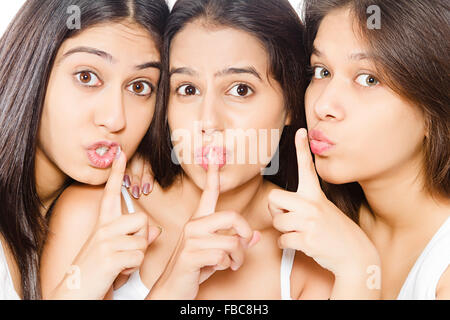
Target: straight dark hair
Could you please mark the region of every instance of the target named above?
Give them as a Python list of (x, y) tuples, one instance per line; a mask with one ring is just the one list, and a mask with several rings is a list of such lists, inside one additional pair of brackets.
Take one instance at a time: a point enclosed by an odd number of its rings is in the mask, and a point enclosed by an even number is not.
[[(98, 23), (119, 22), (126, 19), (141, 25), (149, 31), (159, 45), (162, 46), (162, 37), (169, 10), (165, 0), (28, 0), (11, 23), (0, 41), (0, 204), (0, 231), (12, 252), (20, 270), (23, 299), (41, 299), (39, 275), (39, 257), (46, 231), (46, 222), (40, 211), (42, 204), (36, 191), (35, 170), (35, 155), (39, 125), (49, 77), (57, 51), (65, 40)], [(72, 6), (76, 6), (81, 14), (81, 29), (70, 30), (66, 21), (70, 19)], [(144, 140), (149, 138), (149, 133)]]
[[(450, 1), (444, 0), (306, 0), (304, 9), (308, 55), (312, 54), (314, 41), (321, 23), (325, 16), (334, 10), (348, 8), (354, 16), (359, 36), (368, 46), (370, 56), (376, 65), (380, 80), (389, 86), (395, 92), (423, 111), (426, 120), (427, 136), (424, 142), (424, 163), (425, 189), (432, 195), (450, 197), (450, 62)], [(335, 185), (322, 181), (323, 188), (328, 197), (332, 201), (344, 212), (357, 222), (359, 210), (365, 199), (363, 191), (358, 183)], [(381, 14), (381, 29), (368, 28), (367, 24), (369, 16), (367, 12), (370, 6), (378, 6)]]
[(303, 40), (304, 28), (300, 18), (287, 0), (178, 0), (170, 14), (164, 38), (163, 63), (164, 68), (160, 93), (164, 102), (164, 107), (156, 111), (153, 121), (155, 122), (153, 134), (153, 140), (157, 145), (149, 154), (155, 178), (162, 187), (170, 186), (182, 172), (181, 166), (174, 164), (171, 159), (172, 145), (167, 115), (170, 85), (169, 72), (170, 63), (169, 59), (172, 39), (188, 24), (196, 20), (202, 19), (206, 24), (215, 27), (228, 27), (249, 33), (259, 40), (267, 51), (269, 58), (270, 74), (280, 85), (283, 90), (285, 107), (291, 120), (290, 125), (284, 129), (279, 146), (280, 169), (277, 175), (265, 177), (284, 189), (295, 190), (298, 184), (297, 165), (295, 149), (295, 132), (300, 128), (306, 126), (304, 111), (304, 98), (307, 82), (307, 58)]

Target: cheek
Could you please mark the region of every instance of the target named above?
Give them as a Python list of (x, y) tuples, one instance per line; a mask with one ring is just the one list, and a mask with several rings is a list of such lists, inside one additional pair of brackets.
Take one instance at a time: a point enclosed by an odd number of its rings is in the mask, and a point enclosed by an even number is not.
[(373, 112), (368, 112), (369, 108), (364, 110), (349, 112), (347, 117), (341, 124), (339, 131), (340, 142), (335, 151), (329, 158), (316, 157), (316, 166), (319, 173), (326, 181), (338, 184), (371, 179), (386, 174), (392, 174), (404, 167), (409, 162), (420, 159), (424, 138), (424, 120), (408, 106), (398, 105), (390, 103), (378, 108), (372, 108)]
[(318, 93), (317, 92), (317, 88), (316, 88), (311, 84), (310, 84), (307, 89), (305, 95), (305, 109), (306, 119), (308, 127), (309, 128), (313, 127), (314, 119), (314, 102)]

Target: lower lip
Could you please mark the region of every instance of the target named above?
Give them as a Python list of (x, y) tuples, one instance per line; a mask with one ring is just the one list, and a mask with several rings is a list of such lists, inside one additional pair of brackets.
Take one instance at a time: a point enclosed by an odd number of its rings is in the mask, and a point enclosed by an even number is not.
[[(200, 164), (202, 168), (207, 172), (208, 168), (209, 161), (208, 157), (210, 150), (211, 149), (207, 147), (197, 150), (197, 151), (195, 155), (195, 162), (196, 164)], [(218, 160), (219, 169), (223, 168), (226, 164), (226, 152), (224, 148), (214, 147), (212, 147), (212, 151), (210, 151), (216, 154), (217, 162)]]
[(90, 149), (87, 151), (87, 155), (90, 162), (93, 167), (100, 169), (106, 169), (110, 167), (111, 167), (118, 149), (118, 146), (110, 146), (108, 152), (101, 156), (96, 152), (96, 149)]
[(334, 147), (334, 145), (323, 141), (314, 140), (310, 140), (310, 144), (311, 150), (315, 155), (322, 155), (326, 152)]

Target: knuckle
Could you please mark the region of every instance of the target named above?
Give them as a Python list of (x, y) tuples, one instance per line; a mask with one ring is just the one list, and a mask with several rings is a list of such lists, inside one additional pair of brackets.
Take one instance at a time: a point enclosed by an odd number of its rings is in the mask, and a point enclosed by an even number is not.
[(142, 250), (146, 248), (148, 244), (147, 240), (143, 237), (139, 236), (136, 240), (137, 248)]
[(111, 251), (111, 247), (110, 243), (106, 241), (103, 241), (99, 243), (98, 248), (101, 256), (105, 257), (109, 256), (109, 255)]
[(268, 198), (269, 202), (273, 202), (277, 197), (277, 191), (279, 190), (274, 189), (270, 191), (268, 195)]
[(274, 217), (273, 218), (273, 225), (275, 229), (279, 230), (281, 227), (281, 217), (282, 216), (278, 215)]
[(95, 236), (96, 240), (99, 241), (105, 240), (107, 236), (107, 230), (103, 227), (104, 228), (99, 228), (96, 233)]
[(220, 264), (224, 260), (226, 255), (224, 251), (222, 250), (217, 250), (216, 252), (215, 250), (214, 258), (213, 260), (215, 264)]
[(186, 223), (184, 227), (184, 232), (185, 236), (189, 238), (190, 237), (193, 235), (195, 227), (195, 223), (191, 221), (190, 221)]
[(148, 221), (148, 217), (147, 214), (146, 214), (142, 212), (137, 212), (139, 213), (135, 213), (135, 216), (138, 221), (139, 224), (142, 225), (147, 225)]
[(239, 249), (240, 247), (240, 241), (238, 237), (236, 236), (232, 236), (232, 238), (230, 240), (230, 249), (233, 251), (235, 251)]
[(229, 211), (227, 214), (231, 220), (237, 220), (241, 219), (241, 218), (240, 214), (235, 211)]

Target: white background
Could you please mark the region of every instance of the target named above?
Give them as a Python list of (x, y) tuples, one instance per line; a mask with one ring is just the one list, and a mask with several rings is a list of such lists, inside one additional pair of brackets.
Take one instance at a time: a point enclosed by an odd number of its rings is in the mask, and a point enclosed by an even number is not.
[[(3, 34), (8, 25), (25, 1), (26, 0), (0, 0), (0, 36)], [(292, 4), (295, 9), (298, 9), (303, 0), (289, 0)], [(177, 0), (168, 0), (168, 4), (172, 5)]]

